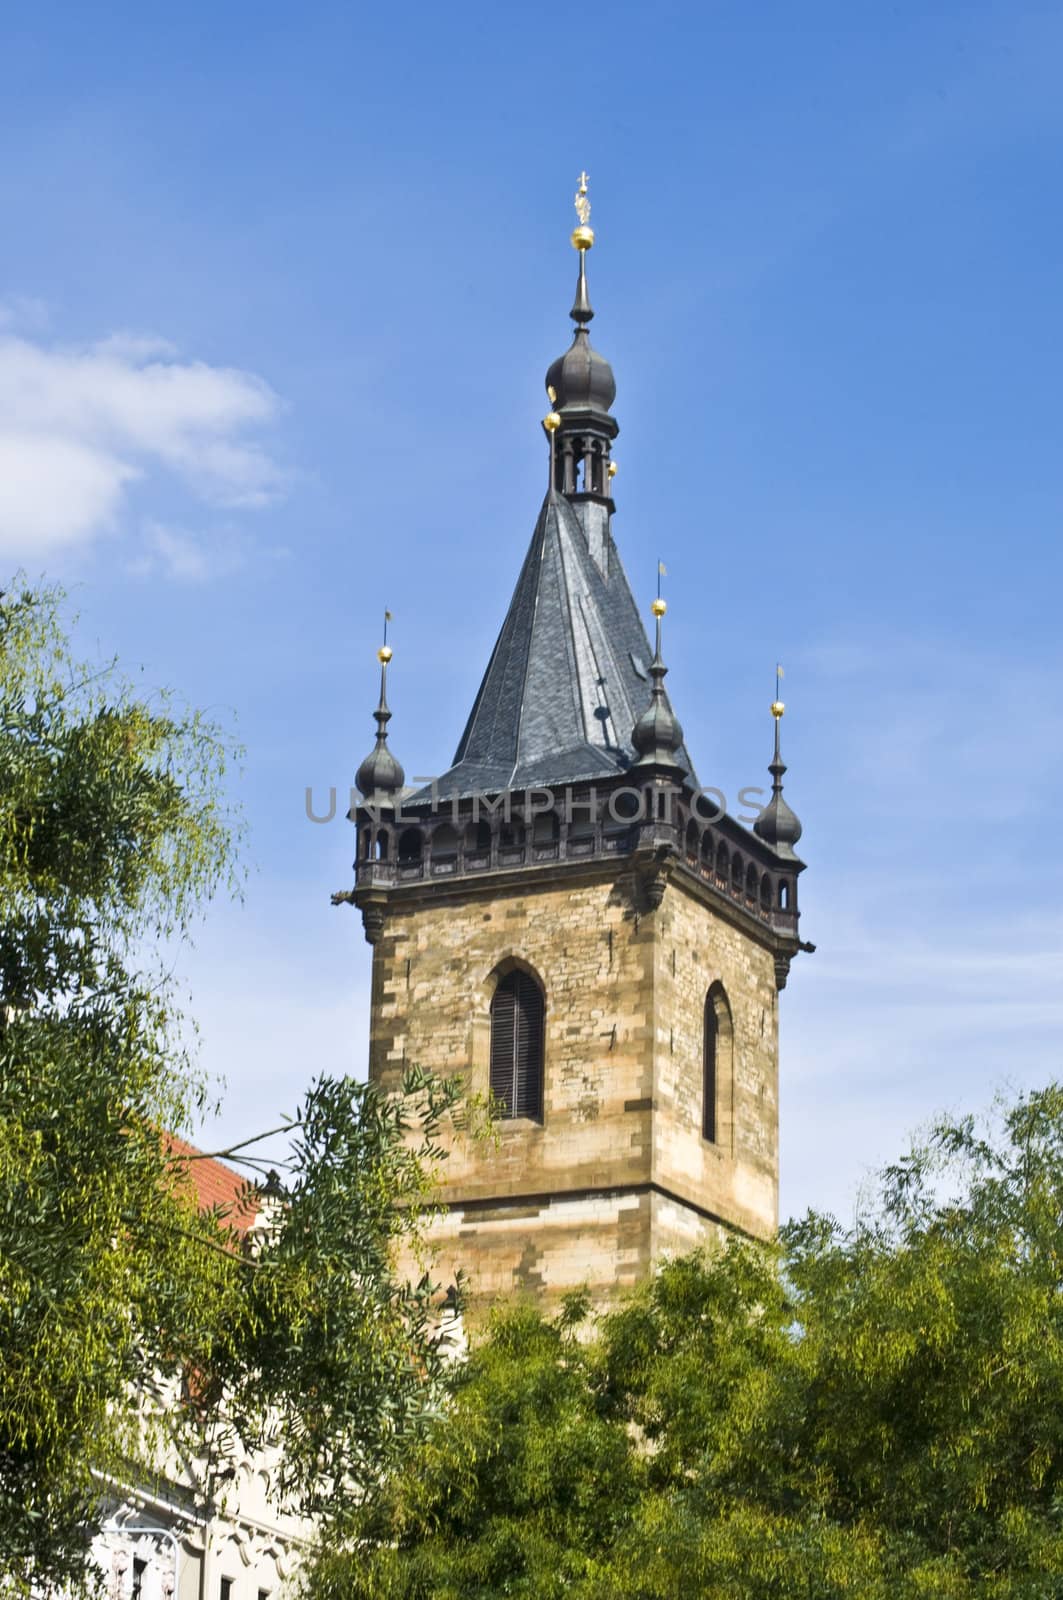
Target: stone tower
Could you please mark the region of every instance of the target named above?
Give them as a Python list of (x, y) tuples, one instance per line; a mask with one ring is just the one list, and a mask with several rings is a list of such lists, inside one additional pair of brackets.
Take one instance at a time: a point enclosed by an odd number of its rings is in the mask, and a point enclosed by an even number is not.
[(356, 886), (345, 898), (359, 907), (373, 952), (370, 1075), (384, 1085), (397, 1082), (406, 1064), (462, 1075), (472, 1092), (495, 1097), (498, 1137), (492, 1146), (456, 1136), (444, 1167), (440, 1271), (464, 1268), (474, 1295), (530, 1289), (550, 1297), (584, 1283), (599, 1297), (639, 1279), (662, 1252), (683, 1252), (729, 1228), (760, 1237), (776, 1226), (778, 1150), (778, 996), (798, 948), (799, 822), (783, 798), (777, 700), (773, 795), (750, 832), (703, 794), (664, 686), (660, 598), (655, 602), (656, 648), (651, 650), (613, 540), (614, 374), (590, 343), (586, 256), (593, 242), (582, 180), (573, 243), (580, 254), (572, 345), (548, 370), (550, 483), (511, 602), (450, 770), (428, 787), (412, 792), (387, 744), (386, 645), (375, 747), (358, 771)]

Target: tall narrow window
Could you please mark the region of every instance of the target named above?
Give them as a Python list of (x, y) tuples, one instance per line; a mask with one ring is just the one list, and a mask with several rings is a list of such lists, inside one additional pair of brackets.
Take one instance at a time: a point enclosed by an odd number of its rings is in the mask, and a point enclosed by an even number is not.
[(717, 1144), (730, 1142), (730, 1097), (732, 1090), (733, 1064), (732, 1058), (733, 1032), (730, 1008), (723, 986), (717, 982), (710, 987), (706, 997), (704, 1011), (703, 1082), (703, 1107), (702, 1134), (707, 1141)]
[(703, 1138), (715, 1144), (717, 1137), (718, 1061), (719, 1029), (712, 993), (706, 998), (704, 1020), (703, 1093)]
[(499, 980), (491, 1005), (490, 1088), (505, 1118), (526, 1117), (542, 1120), (544, 1003), (542, 990), (533, 977), (518, 968)]

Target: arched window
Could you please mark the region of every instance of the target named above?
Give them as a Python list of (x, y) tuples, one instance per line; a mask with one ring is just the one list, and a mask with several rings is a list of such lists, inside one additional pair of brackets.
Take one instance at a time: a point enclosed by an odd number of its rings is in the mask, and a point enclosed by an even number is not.
[(614, 827), (622, 826), (629, 821), (637, 818), (642, 821), (647, 814), (644, 810), (645, 798), (640, 792), (630, 787), (625, 787), (616, 791), (611, 797), (606, 809), (607, 825)]
[(575, 848), (576, 853), (586, 853), (593, 849), (596, 835), (596, 820), (589, 807), (589, 803), (585, 804), (581, 799), (578, 807), (574, 804), (571, 809), (571, 817), (568, 828), (568, 848), (571, 854)]
[(459, 847), (459, 837), (455, 828), (449, 822), (437, 827), (431, 836), (431, 851), (433, 861), (449, 861), (457, 856)]
[(398, 858), (399, 864), (409, 866), (420, 862), (422, 858), (422, 838), (421, 831), (417, 828), (408, 828), (399, 836), (398, 847)]
[(732, 1038), (731, 1014), (725, 991), (720, 983), (714, 983), (707, 993), (704, 1012), (703, 1083), (703, 1104), (702, 1135), (708, 1142), (721, 1143), (721, 1125), (724, 1106), (723, 1094), (729, 1092)]
[(517, 968), (499, 980), (491, 1005), (490, 1089), (505, 1118), (525, 1117), (542, 1121), (543, 1073), (544, 997), (539, 984), (529, 973)]
[(556, 812), (538, 813), (534, 819), (532, 826), (532, 840), (534, 845), (542, 847), (555, 843), (560, 839), (560, 823)]
[(490, 851), (491, 845), (491, 832), (489, 824), (486, 820), (482, 818), (475, 822), (470, 822), (467, 826), (465, 834), (465, 846), (467, 851), (478, 853), (486, 853)]

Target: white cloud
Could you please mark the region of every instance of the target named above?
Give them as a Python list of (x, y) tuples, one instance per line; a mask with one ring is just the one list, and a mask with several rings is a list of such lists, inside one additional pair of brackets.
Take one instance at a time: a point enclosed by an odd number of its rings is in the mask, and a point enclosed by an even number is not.
[(0, 555), (47, 551), (112, 525), (126, 484), (139, 475), (136, 468), (105, 450), (71, 437), (24, 431), (0, 425)]
[(159, 565), (171, 578), (188, 581), (201, 581), (211, 574), (211, 565), (207, 550), (189, 535), (157, 523), (148, 525), (146, 540), (149, 552), (143, 568), (148, 571)]
[(91, 538), (115, 525), (129, 484), (162, 468), (177, 475), (197, 496), (216, 505), (240, 508), (263, 506), (279, 492), (284, 477), (256, 433), (276, 419), (279, 399), (264, 381), (249, 372), (179, 360), (171, 346), (157, 339), (122, 332), (90, 347), (74, 349), (47, 345), (0, 331), (0, 556), (32, 557)]
[(127, 567), (133, 575), (145, 577), (159, 574), (177, 581), (195, 583), (226, 576), (245, 567), (253, 554), (258, 561), (283, 559), (289, 553), (284, 547), (255, 545), (239, 528), (228, 522), (211, 529), (207, 535), (149, 519), (144, 523), (142, 548)]

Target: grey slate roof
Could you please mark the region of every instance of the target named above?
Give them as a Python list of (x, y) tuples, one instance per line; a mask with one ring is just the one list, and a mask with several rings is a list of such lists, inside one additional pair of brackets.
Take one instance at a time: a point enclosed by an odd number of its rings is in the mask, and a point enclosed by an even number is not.
[[(451, 768), (438, 782), (439, 798), (532, 787), (549, 787), (616, 776), (636, 759), (630, 736), (637, 718), (650, 704), (652, 684), (648, 672), (652, 652), (615, 546), (608, 540), (608, 576), (599, 570), (576, 510), (562, 494), (547, 493), (509, 608)], [(689, 755), (680, 747), (677, 761), (694, 777)]]

